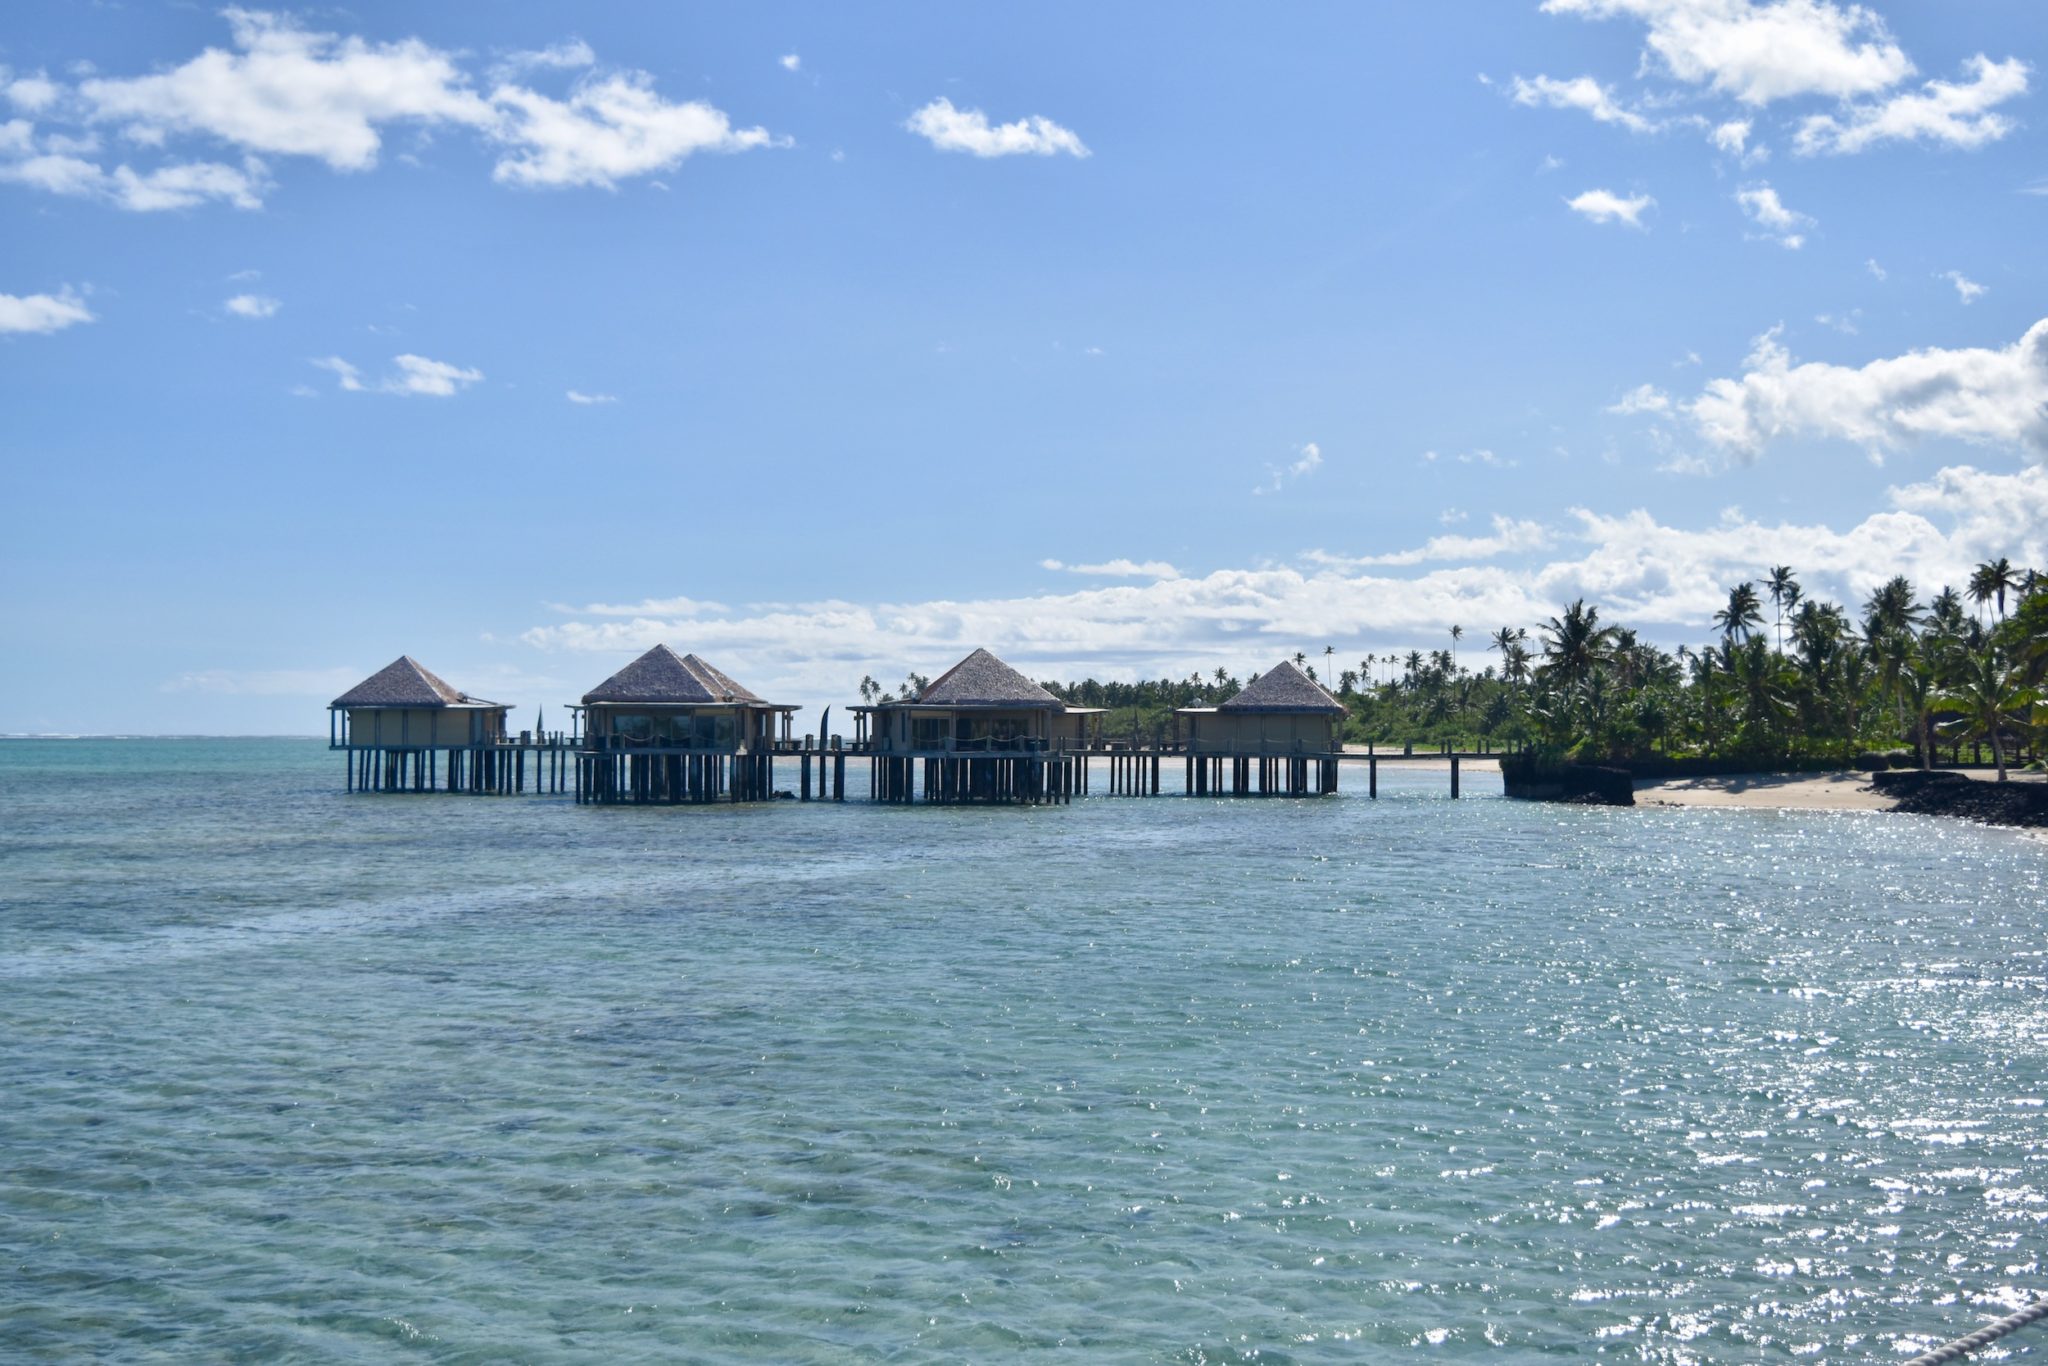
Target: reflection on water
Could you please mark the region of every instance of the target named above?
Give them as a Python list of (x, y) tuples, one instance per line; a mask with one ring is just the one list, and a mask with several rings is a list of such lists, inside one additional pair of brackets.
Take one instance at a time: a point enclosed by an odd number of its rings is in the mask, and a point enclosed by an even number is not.
[(1999, 832), (1896, 816), (1524, 807), (1472, 775), (1454, 806), (1440, 774), (1382, 772), (1382, 801), (1095, 800), (1030, 811), (815, 806), (603, 811), (555, 800), (343, 796), (340, 764), (317, 742), (79, 742), (0, 745), (0, 1203), (0, 1355), (387, 1358), (397, 1345), (445, 1359), (954, 1359), (1050, 1348), (1076, 1359), (1299, 1360), (1421, 1346), (1450, 1357), (1608, 1354), (1639, 1361), (1889, 1360), (1969, 1329), (2040, 1288), (2048, 1086), (2048, 849)]

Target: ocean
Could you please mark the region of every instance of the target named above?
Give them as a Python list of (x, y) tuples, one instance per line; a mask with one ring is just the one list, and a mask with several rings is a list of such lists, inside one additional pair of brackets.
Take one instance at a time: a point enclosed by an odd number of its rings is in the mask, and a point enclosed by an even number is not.
[[(1963, 824), (1889, 814), (1567, 808), (1504, 801), (1496, 778), (1393, 771), (1330, 800), (1085, 799), (1066, 807), (998, 809), (780, 803), (726, 808), (593, 808), (563, 798), (344, 794), (342, 759), (311, 740), (0, 741), (0, 1359), (390, 1361), (1351, 1361), (1384, 1359), (1889, 1362), (1969, 1330), (2048, 1289), (2048, 845)], [(2019, 1359), (2048, 1350), (2040, 1327), (2005, 1343)]]

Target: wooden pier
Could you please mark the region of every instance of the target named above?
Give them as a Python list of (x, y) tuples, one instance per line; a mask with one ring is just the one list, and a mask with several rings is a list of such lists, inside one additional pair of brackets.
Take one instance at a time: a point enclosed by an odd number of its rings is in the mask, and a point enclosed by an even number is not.
[(559, 735), (548, 741), (517, 740), (470, 746), (440, 747), (331, 744), (347, 755), (347, 792), (442, 792), (484, 795), (518, 795), (530, 789), (539, 795), (567, 792), (575, 750)]

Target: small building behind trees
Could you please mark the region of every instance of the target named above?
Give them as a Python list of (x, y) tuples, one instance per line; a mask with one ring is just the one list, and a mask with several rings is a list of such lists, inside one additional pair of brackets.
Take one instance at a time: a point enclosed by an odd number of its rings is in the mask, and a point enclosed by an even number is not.
[(1246, 795), (1253, 792), (1298, 795), (1335, 793), (1337, 783), (1337, 755), (1341, 750), (1345, 705), (1292, 662), (1283, 661), (1216, 707), (1180, 708), (1175, 713), (1178, 741), (1187, 758), (1189, 792)]

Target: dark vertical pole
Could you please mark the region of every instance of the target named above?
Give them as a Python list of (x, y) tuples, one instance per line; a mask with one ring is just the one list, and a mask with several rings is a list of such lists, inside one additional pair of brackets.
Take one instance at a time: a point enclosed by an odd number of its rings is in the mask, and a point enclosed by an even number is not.
[(1454, 753), (1451, 757), (1450, 778), (1451, 797), (1456, 800), (1460, 795), (1460, 758)]
[(1377, 757), (1368, 757), (1369, 783), (1369, 798), (1376, 799), (1377, 795)]

